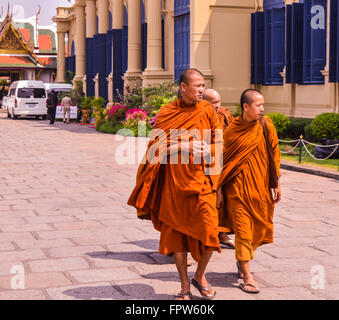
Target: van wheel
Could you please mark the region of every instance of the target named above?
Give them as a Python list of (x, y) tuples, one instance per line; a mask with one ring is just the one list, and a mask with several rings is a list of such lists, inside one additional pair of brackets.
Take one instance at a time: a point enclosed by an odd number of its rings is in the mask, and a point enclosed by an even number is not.
[(15, 120), (18, 118), (17, 114), (16, 116), (13, 109), (12, 114), (12, 119)]
[(43, 115), (42, 118), (42, 120), (47, 120), (47, 115)]
[(7, 118), (11, 118), (11, 116), (9, 112), (7, 110)]

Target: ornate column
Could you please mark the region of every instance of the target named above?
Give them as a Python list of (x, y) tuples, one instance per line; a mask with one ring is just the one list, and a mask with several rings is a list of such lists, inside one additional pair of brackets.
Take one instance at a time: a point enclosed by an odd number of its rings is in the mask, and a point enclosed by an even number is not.
[(98, 33), (101, 34), (106, 34), (109, 29), (109, 4), (108, 0), (97, 0), (98, 18)]
[(65, 81), (65, 32), (63, 31), (59, 31), (58, 29), (57, 34), (58, 41), (57, 58), (57, 73), (56, 82), (59, 83), (64, 83)]
[(111, 28), (116, 29), (121, 29), (123, 28), (124, 20), (124, 5), (123, 0), (110, 0), (113, 1), (112, 5), (113, 27)]
[(148, 71), (155, 70), (160, 71), (158, 70), (163, 70), (162, 65), (162, 43), (161, 20), (161, 1), (148, 1), (147, 10), (147, 65), (146, 70)]
[(75, 4), (76, 10), (76, 32), (75, 41), (76, 63), (76, 71), (75, 80), (83, 80), (83, 78), (86, 73), (85, 58), (86, 60), (85, 45), (85, 8), (86, 2), (83, 0), (76, 0)]
[(69, 22), (69, 8), (65, 7), (57, 7), (57, 13), (55, 17), (53, 17), (53, 21), (57, 23), (57, 74), (55, 82), (61, 83), (65, 82), (65, 33), (68, 32), (70, 27)]
[(97, 32), (96, 23), (96, 0), (87, 0), (86, 3), (86, 37), (88, 38), (92, 38)]
[(147, 29), (147, 66), (145, 70), (142, 75), (143, 83), (143, 88), (150, 84), (159, 83), (165, 81), (171, 80), (173, 76), (166, 72), (165, 72), (162, 66), (162, 22), (161, 1), (148, 1), (146, 7)]
[(124, 76), (125, 83), (131, 80), (134, 80), (140, 77), (142, 69), (141, 61), (142, 53), (141, 28), (141, 9), (140, 0), (129, 0), (128, 3), (128, 67), (126, 72)]
[(211, 84), (213, 77), (210, 64), (210, 22), (211, 15), (209, 5), (209, 1), (191, 0), (190, 4), (191, 12), (191, 47), (190, 54), (191, 52), (190, 61), (191, 67), (199, 69), (205, 76), (206, 82), (207, 87), (211, 87)]

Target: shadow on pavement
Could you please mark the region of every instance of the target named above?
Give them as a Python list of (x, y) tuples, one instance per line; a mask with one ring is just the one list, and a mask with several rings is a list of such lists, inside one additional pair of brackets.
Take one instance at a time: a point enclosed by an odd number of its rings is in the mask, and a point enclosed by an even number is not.
[[(236, 273), (228, 272), (224, 273), (208, 272), (206, 274), (206, 278), (212, 287), (233, 288), (238, 287), (238, 278)], [(141, 275), (146, 279), (153, 279), (171, 281), (178, 282), (180, 285), (180, 279), (179, 281), (178, 273), (174, 272), (156, 272), (145, 275)], [(188, 276), (190, 280), (194, 277), (195, 268), (194, 271), (188, 272)], [(190, 286), (193, 288), (193, 285)]]
[(149, 240), (141, 240), (129, 242), (124, 242), (121, 244), (134, 244), (140, 247), (145, 249), (157, 251), (159, 246), (159, 240), (151, 239), (147, 239)]
[(90, 257), (96, 259), (109, 259), (130, 262), (137, 262), (149, 264), (153, 265), (154, 264), (162, 265), (165, 264), (173, 264), (173, 258), (171, 257), (158, 255), (157, 252), (150, 252), (148, 251), (144, 252), (138, 251), (122, 252), (118, 252), (103, 251), (99, 252), (90, 252), (85, 254)]
[(104, 286), (91, 286), (75, 288), (64, 291), (63, 290), (63, 294), (73, 297), (77, 299), (87, 300), (98, 299), (108, 299), (121, 300), (138, 299), (167, 300), (173, 298), (169, 295), (165, 294), (156, 294), (153, 287), (148, 285), (135, 283), (137, 284), (120, 285)]

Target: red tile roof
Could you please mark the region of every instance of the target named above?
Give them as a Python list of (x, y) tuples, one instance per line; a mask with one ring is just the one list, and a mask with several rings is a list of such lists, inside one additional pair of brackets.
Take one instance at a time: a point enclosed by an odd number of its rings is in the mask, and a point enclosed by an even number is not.
[(3, 67), (37, 67), (29, 57), (19, 56), (4, 56), (0, 55), (0, 68)]
[(38, 36), (39, 42), (39, 49), (42, 50), (52, 50), (52, 46), (51, 37), (48, 35), (40, 35)]

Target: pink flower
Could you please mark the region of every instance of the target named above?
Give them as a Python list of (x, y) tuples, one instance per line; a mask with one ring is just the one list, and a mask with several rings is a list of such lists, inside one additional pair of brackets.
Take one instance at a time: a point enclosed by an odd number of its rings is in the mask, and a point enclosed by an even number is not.
[(148, 116), (146, 111), (139, 108), (135, 108), (128, 110), (126, 113), (126, 120), (147, 120), (147, 116)]

